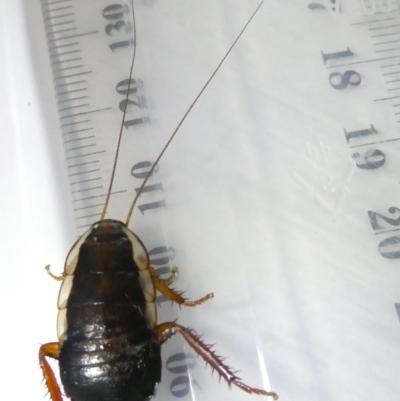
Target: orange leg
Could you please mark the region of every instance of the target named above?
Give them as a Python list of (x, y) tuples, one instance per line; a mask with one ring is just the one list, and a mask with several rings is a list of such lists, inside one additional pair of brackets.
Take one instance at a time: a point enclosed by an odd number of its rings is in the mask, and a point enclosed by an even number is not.
[(168, 285), (172, 282), (176, 275), (178, 271), (178, 267), (174, 266), (171, 272), (170, 276), (165, 279), (160, 278), (155, 270), (151, 265), (149, 268), (152, 276), (163, 282), (167, 285)]
[(59, 343), (49, 343), (41, 345), (39, 352), (39, 362), (42, 369), (45, 381), (52, 401), (62, 401), (62, 397), (60, 389), (57, 382), (53, 371), (46, 359), (48, 357), (58, 360), (59, 352)]
[(227, 365), (223, 364), (222, 360), (212, 351), (210, 346), (203, 343), (198, 336), (194, 335), (190, 330), (174, 322), (167, 322), (157, 326), (156, 328), (159, 341), (162, 343), (178, 332), (183, 336), (186, 341), (195, 352), (203, 358), (203, 360), (219, 373), (219, 375), (225, 379), (229, 385), (233, 384), (248, 393), (273, 397), (274, 401), (278, 399), (278, 395), (273, 392), (269, 392), (261, 389), (253, 388), (240, 381), (240, 380)]
[[(164, 279), (159, 278), (154, 268), (150, 267), (150, 272), (155, 282), (156, 289), (171, 300), (181, 305), (192, 307), (199, 305), (210, 299), (214, 297), (214, 293), (210, 293), (199, 299), (195, 301), (189, 301), (176, 291), (168, 286), (168, 282), (171, 277)], [(174, 269), (171, 276), (175, 274)]]

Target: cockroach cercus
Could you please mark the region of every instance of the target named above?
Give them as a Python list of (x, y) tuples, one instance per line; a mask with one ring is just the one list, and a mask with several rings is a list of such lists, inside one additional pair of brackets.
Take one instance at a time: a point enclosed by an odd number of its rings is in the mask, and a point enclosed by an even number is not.
[[(167, 279), (161, 279), (150, 264), (147, 250), (140, 239), (128, 227), (136, 202), (152, 172), (189, 112), (211, 80), (262, 4), (262, 0), (226, 54), (193, 102), (144, 179), (128, 213), (125, 223), (105, 217), (113, 183), (126, 112), (126, 101), (111, 178), (107, 196), (100, 220), (91, 226), (74, 244), (66, 259), (63, 273), (59, 276), (52, 274), (48, 265), (46, 269), (52, 278), (62, 281), (58, 299), (58, 319), (57, 323), (58, 341), (40, 345), (39, 360), (47, 387), (52, 401), (62, 401), (62, 392), (47, 358), (58, 359), (61, 380), (66, 396), (73, 401), (147, 401), (154, 395), (161, 378), (161, 344), (176, 333), (180, 333), (192, 349), (227, 381), (229, 385), (233, 384), (248, 393), (278, 398), (276, 393), (251, 387), (241, 381), (231, 369), (191, 330), (173, 321), (158, 324), (155, 297), (156, 289), (172, 301), (182, 305), (192, 307), (200, 304), (213, 297), (211, 293), (195, 301), (188, 301), (169, 286), (175, 272)], [(135, 56), (134, 49), (130, 73), (131, 80)], [(132, 1), (133, 21), (134, 13)]]

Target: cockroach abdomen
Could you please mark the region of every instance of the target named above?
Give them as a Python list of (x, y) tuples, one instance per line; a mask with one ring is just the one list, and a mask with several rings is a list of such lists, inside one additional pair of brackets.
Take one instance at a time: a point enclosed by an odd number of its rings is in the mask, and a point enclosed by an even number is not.
[(134, 345), (126, 340), (116, 339), (106, 343), (87, 341), (85, 344), (65, 341), (59, 356), (60, 373), (66, 395), (74, 401), (86, 401), (90, 400), (103, 401), (145, 401), (153, 396), (161, 379), (161, 364), (160, 345), (157, 338), (153, 337), (139, 344)]

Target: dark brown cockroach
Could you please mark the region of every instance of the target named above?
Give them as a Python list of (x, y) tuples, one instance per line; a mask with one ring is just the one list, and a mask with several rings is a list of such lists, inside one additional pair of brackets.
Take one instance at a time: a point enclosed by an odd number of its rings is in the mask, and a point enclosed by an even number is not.
[[(58, 299), (58, 342), (48, 343), (41, 346), (39, 352), (39, 360), (52, 401), (62, 401), (61, 391), (47, 358), (58, 359), (61, 381), (66, 395), (73, 401), (146, 401), (153, 396), (161, 379), (161, 344), (173, 335), (179, 332), (196, 353), (225, 379), (229, 385), (233, 384), (247, 392), (277, 398), (275, 393), (251, 387), (242, 382), (229, 367), (224, 364), (220, 358), (189, 329), (174, 322), (158, 324), (155, 300), (156, 290), (180, 305), (194, 307), (213, 297), (211, 293), (196, 301), (188, 301), (169, 286), (175, 272), (167, 279), (161, 279), (150, 264), (148, 254), (142, 242), (128, 227), (135, 204), (148, 179), (187, 115), (215, 74), (264, 1), (262, 0), (254, 13), (190, 107), (158, 157), (143, 182), (131, 206), (125, 223), (109, 219), (104, 219), (111, 192), (119, 150), (126, 110), (123, 117), (109, 190), (101, 218), (84, 233), (73, 246), (66, 259), (63, 275), (54, 276), (47, 265), (46, 270), (53, 278), (62, 281)], [(130, 73), (131, 78), (135, 55), (134, 51)]]

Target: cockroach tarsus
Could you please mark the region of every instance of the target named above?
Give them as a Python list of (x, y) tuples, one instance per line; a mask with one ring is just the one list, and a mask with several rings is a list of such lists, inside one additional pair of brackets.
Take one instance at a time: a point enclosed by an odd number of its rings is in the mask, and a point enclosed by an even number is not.
[[(58, 298), (58, 313), (57, 324), (58, 342), (44, 343), (39, 350), (39, 360), (47, 387), (52, 401), (62, 401), (62, 393), (47, 358), (58, 360), (61, 380), (66, 395), (73, 401), (146, 401), (153, 396), (161, 379), (161, 345), (174, 334), (180, 333), (191, 348), (225, 380), (248, 393), (278, 398), (276, 393), (251, 387), (242, 382), (230, 368), (190, 329), (173, 322), (157, 323), (157, 311), (155, 302), (156, 290), (180, 305), (191, 307), (199, 305), (213, 297), (213, 292), (195, 301), (189, 301), (169, 286), (176, 272), (175, 268), (167, 279), (160, 278), (150, 263), (147, 251), (142, 242), (128, 227), (136, 202), (151, 174), (184, 120), (214, 76), (262, 4), (262, 0), (251, 17), (189, 108), (154, 163), (133, 200), (125, 223), (105, 218), (112, 187), (126, 112), (125, 106), (111, 180), (101, 218), (88, 229), (75, 243), (67, 256), (63, 273), (59, 276), (53, 274), (47, 265), (45, 269), (52, 278), (62, 282)], [(130, 72), (129, 85), (131, 79), (135, 56), (134, 50)], [(135, 18), (132, 1), (132, 11), (135, 31)], [(130, 95), (128, 85), (127, 100)]]

